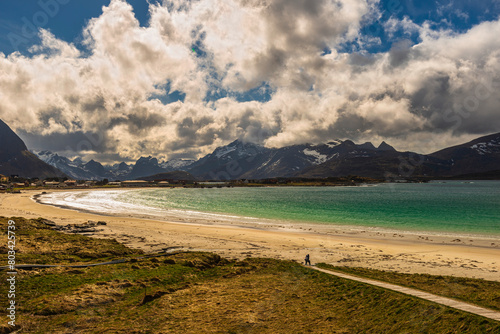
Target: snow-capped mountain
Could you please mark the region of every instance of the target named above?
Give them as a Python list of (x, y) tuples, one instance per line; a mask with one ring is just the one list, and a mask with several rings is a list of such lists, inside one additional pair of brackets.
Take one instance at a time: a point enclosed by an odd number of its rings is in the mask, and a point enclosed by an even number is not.
[(324, 144), (314, 145), (310, 144), (296, 145), (281, 148), (272, 150), (263, 164), (259, 166), (254, 170), (242, 176), (246, 178), (294, 177), (295, 176), (302, 176), (303, 171), (335, 161), (341, 161), (349, 157), (370, 157), (375, 155), (381, 151), (390, 149), (395, 149), (386, 144), (377, 148), (370, 143), (358, 145), (349, 140), (343, 141), (339, 140), (335, 140)]
[(202, 179), (236, 179), (241, 178), (258, 179), (278, 177), (289, 177), (296, 176), (302, 171), (310, 167), (320, 165), (332, 160), (338, 159), (348, 154), (352, 156), (369, 156), (379, 151), (394, 149), (385, 143), (378, 148), (369, 143), (357, 145), (350, 141), (333, 140), (325, 144), (315, 145), (309, 144), (295, 145), (279, 148), (269, 148), (236, 140), (228, 145), (220, 147), (191, 165), (187, 170), (194, 175)]
[(173, 159), (165, 162), (161, 162), (156, 158), (149, 156), (147, 157), (142, 157), (137, 160), (135, 164), (131, 166), (129, 174), (122, 176), (126, 179), (135, 179), (152, 175), (175, 171), (186, 171), (195, 160), (179, 159)]
[(113, 175), (113, 179), (122, 179), (129, 175), (133, 167), (132, 165), (129, 165), (124, 162), (120, 162), (122, 163), (115, 164), (111, 166), (110, 171)]
[(112, 165), (104, 165), (94, 160), (87, 162), (78, 157), (72, 160), (68, 158), (49, 151), (41, 151), (36, 154), (41, 160), (65, 173), (68, 177), (78, 180), (100, 180), (104, 179), (113, 180), (123, 180), (134, 179), (155, 174), (180, 170), (185, 170), (189, 165), (193, 163), (193, 160), (176, 159), (166, 162), (161, 163), (155, 158), (151, 157), (141, 157), (133, 164), (128, 164), (123, 162)]
[(487, 136), (481, 137), (467, 143), (447, 148), (430, 154), (430, 156), (443, 160), (450, 164), (450, 175), (457, 175), (473, 173), (481, 173), (494, 170), (500, 170), (500, 133)]
[(238, 179), (244, 174), (252, 170), (261, 164), (269, 152), (273, 150), (254, 144), (237, 140), (225, 146), (216, 148), (213, 152), (200, 159), (189, 166), (186, 171), (201, 179), (222, 180)]
[(220, 148), (215, 149), (213, 153), (207, 156), (212, 158), (216, 158), (225, 161), (237, 159), (245, 159), (249, 160), (258, 155), (265, 153), (269, 151), (269, 149), (262, 146), (247, 142), (244, 142), (240, 140), (236, 140), (226, 146), (218, 147)]
[(160, 163), (159, 165), (164, 169), (170, 171), (175, 171), (179, 170), (184, 171), (189, 168), (189, 166), (195, 162), (197, 160), (187, 159), (173, 159), (168, 161)]
[(131, 172), (125, 177), (128, 179), (135, 179), (146, 176), (157, 174), (163, 172), (164, 170), (159, 164), (157, 158), (149, 156), (147, 157), (143, 157), (139, 158), (133, 166)]
[(83, 161), (80, 159), (74, 159), (73, 161), (65, 157), (49, 151), (42, 151), (38, 152), (34, 152), (41, 160), (54, 167), (61, 171), (69, 177), (73, 179), (82, 180), (93, 180), (102, 179), (103, 177), (96, 175), (90, 171), (85, 169)]
[[(377, 147), (370, 143), (356, 144), (349, 140), (333, 140), (323, 144), (309, 144), (295, 145), (278, 148), (268, 148), (255, 144), (238, 140), (217, 148), (211, 153), (198, 160), (174, 159), (162, 163), (155, 157), (141, 157), (133, 164), (120, 163), (112, 166), (103, 165), (93, 160), (86, 163), (79, 158), (72, 160), (47, 151), (37, 153), (40, 159), (60, 170), (70, 177), (76, 179), (97, 179), (122, 180), (135, 179), (177, 171), (188, 172), (199, 180), (262, 179), (280, 177), (294, 177), (317, 178), (353, 175), (380, 178), (384, 178), (387, 174), (406, 177), (411, 176), (446, 177), (472, 173), (481, 173), (500, 170), (500, 133), (479, 138), (468, 143), (448, 148), (429, 155), (425, 155), (409, 152), (399, 152), (384, 141)], [(411, 175), (405, 172), (405, 161), (411, 165)]]

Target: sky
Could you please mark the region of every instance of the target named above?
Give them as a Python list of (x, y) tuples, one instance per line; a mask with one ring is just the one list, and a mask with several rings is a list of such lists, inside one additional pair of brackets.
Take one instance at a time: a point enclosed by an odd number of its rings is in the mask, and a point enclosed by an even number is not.
[(273, 147), (307, 143), (322, 143), (335, 139), (350, 139), (358, 143), (386, 141), (398, 149), (426, 153), (500, 131), (500, 0), (215, 0), (25, 0), (0, 2), (0, 118), (19, 134), (31, 150), (49, 150), (71, 158), (79, 156), (107, 163), (135, 160), (142, 156), (154, 156), (162, 160), (178, 158), (198, 158), (236, 139)]

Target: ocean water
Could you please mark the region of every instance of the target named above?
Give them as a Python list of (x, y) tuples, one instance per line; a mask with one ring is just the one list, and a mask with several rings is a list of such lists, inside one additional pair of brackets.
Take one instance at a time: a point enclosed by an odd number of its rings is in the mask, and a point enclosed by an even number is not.
[(161, 188), (126, 190), (95, 190), (87, 192), (70, 192), (46, 194), (40, 198), (43, 203), (66, 206), (76, 209), (115, 214), (147, 214), (155, 216), (170, 215), (182, 217), (209, 217), (225, 219), (237, 219), (241, 217), (299, 223), (333, 224), (406, 231), (420, 231), (500, 236), (500, 181), (448, 181), (423, 184), (384, 184), (355, 187), (289, 187), (198, 189), (181, 188), (177, 189)]

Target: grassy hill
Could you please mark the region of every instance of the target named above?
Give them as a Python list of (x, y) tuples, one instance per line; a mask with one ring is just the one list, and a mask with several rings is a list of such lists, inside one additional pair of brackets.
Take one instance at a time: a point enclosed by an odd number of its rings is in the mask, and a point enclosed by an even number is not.
[[(211, 253), (190, 253), (166, 254), (150, 257), (137, 250), (132, 250), (112, 240), (101, 240), (78, 235), (69, 235), (54, 231), (41, 220), (29, 220), (14, 218), (17, 228), (17, 263), (70, 264), (93, 263), (125, 258), (128, 262), (84, 268), (66, 268), (62, 267), (27, 270), (19, 270), (17, 291), (18, 323), (24, 333), (297, 333), (499, 333), (500, 323), (387, 290), (335, 277), (308, 269), (294, 262), (263, 259), (228, 260)], [(486, 281), (465, 279), (461, 284), (472, 285), (477, 291), (497, 293), (499, 286)], [(0, 228), (6, 232), (7, 218), (0, 218)], [(5, 290), (0, 295), (0, 305), (7, 305)], [(1, 307), (0, 316), (5, 319), (5, 308)], [(6, 280), (6, 272), (0, 272), (0, 279)], [(5, 233), (1, 245), (6, 245)], [(2, 266), (7, 261), (2, 257)]]

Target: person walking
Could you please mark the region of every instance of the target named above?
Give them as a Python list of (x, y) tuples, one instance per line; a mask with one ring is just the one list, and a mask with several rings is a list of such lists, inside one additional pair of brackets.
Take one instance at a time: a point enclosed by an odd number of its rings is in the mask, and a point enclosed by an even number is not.
[(309, 254), (307, 254), (305, 258), (305, 265), (311, 265), (310, 258)]

